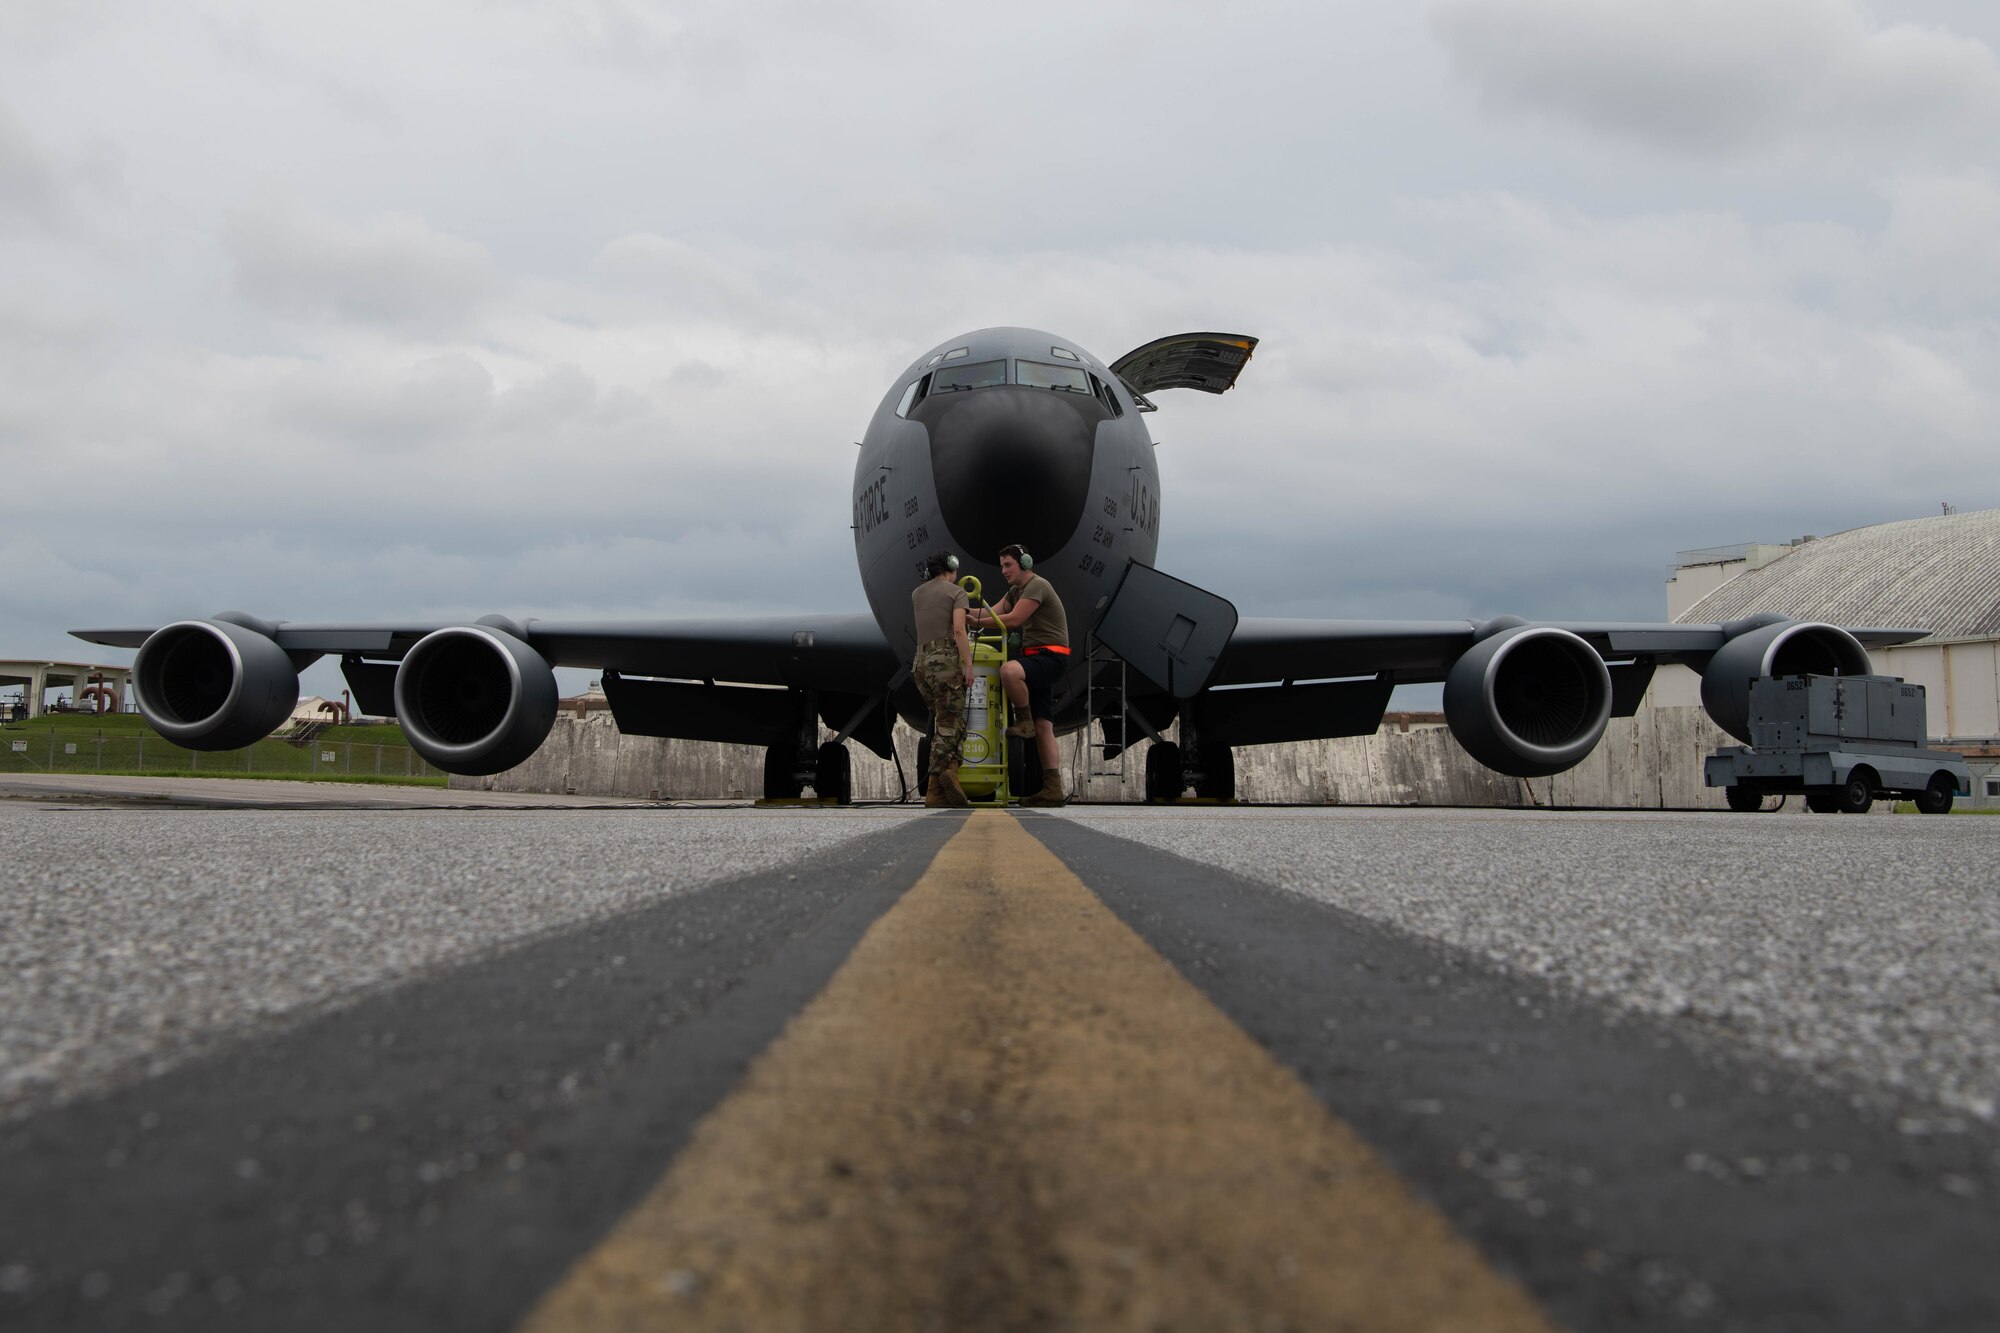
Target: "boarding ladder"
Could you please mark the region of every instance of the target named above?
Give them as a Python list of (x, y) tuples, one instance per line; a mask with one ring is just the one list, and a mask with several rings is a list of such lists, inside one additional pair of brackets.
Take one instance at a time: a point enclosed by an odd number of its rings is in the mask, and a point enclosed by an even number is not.
[[(1089, 778), (1114, 777), (1119, 781), (1121, 793), (1128, 777), (1128, 756), (1130, 752), (1130, 719), (1125, 715), (1127, 672), (1126, 662), (1101, 643), (1094, 631), (1086, 637), (1085, 719), (1082, 750), (1071, 789), (1079, 795), (1085, 790)], [(1120, 743), (1115, 746), (1104, 738), (1095, 709), (1100, 664), (1109, 671), (1115, 666), (1116, 692), (1121, 711), (1118, 715)], [(1113, 748), (1117, 750), (1115, 767), (1111, 761)]]

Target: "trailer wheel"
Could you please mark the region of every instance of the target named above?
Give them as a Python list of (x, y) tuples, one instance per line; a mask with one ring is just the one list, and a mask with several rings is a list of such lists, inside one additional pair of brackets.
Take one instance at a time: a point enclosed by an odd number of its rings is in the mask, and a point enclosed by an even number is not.
[(1763, 810), (1765, 797), (1764, 793), (1739, 785), (1730, 785), (1724, 789), (1726, 801), (1730, 810), (1738, 812), (1759, 812)]
[(1865, 814), (1872, 808), (1875, 789), (1875, 773), (1865, 766), (1858, 766), (1852, 770), (1846, 782), (1839, 790), (1839, 809), (1840, 813)]
[(1821, 790), (1807, 793), (1804, 798), (1807, 809), (1815, 814), (1830, 814), (1839, 812), (1841, 796), (1838, 790)]
[(1947, 775), (1942, 773), (1935, 776), (1927, 788), (1916, 796), (1915, 803), (1919, 812), (1926, 814), (1949, 814), (1956, 792), (1956, 783)]

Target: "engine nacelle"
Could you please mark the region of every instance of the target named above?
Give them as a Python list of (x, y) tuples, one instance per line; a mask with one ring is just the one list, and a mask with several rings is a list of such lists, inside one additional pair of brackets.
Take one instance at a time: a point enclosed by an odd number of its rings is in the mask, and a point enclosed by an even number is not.
[(1515, 626), (1481, 639), (1452, 665), (1443, 692), (1444, 709), (1452, 735), (1475, 760), (1497, 771), (1517, 777), (1544, 777), (1572, 768), (1594, 748), (1605, 731), (1611, 711), (1610, 674), (1598, 653), (1577, 634), (1550, 626)]
[(520, 764), (538, 749), (552, 728), (557, 702), (557, 685), (548, 661), (515, 635), (491, 625), (479, 624), (437, 630), (420, 640), (401, 661), (393, 688), (398, 718), (413, 748), (435, 767), (460, 775), (485, 776)]
[(284, 722), (298, 703), (299, 679), (293, 659), (266, 634), (224, 618), (175, 622), (152, 632), (138, 650), (132, 671), (133, 691), (142, 714), (161, 736), (184, 748), (206, 751), (242, 748), (268, 735)]
[(1853, 635), (1838, 627), (1818, 622), (1781, 621), (1748, 630), (1727, 641), (1712, 657), (1702, 676), (1701, 697), (1705, 710), (1721, 729), (1746, 744), (1750, 744), (1749, 695), (1752, 682), (1761, 677), (1806, 674), (1833, 675), (1868, 675), (1873, 670), (1866, 650)]

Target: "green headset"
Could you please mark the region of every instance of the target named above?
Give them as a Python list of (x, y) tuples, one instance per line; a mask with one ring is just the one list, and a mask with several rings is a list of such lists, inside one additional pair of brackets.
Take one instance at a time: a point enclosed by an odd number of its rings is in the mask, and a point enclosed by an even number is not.
[(1034, 559), (1025, 548), (1018, 544), (1011, 544), (1001, 549), (1000, 555), (1011, 555), (1015, 558), (1018, 565), (1025, 571), (1032, 571), (1034, 567)]
[(949, 551), (935, 553), (927, 558), (925, 567), (929, 572), (927, 576), (933, 578), (942, 573), (956, 574), (960, 564), (958, 557)]

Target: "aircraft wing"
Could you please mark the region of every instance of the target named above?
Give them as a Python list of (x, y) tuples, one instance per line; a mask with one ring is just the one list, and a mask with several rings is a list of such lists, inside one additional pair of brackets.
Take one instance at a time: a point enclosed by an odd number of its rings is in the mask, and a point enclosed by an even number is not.
[[(903, 663), (870, 615), (858, 613), (676, 620), (582, 621), (527, 619), (516, 622), (524, 640), (554, 666), (610, 670), (634, 675), (878, 692)], [(358, 657), (378, 661), (399, 661), (424, 636), (453, 622), (320, 623), (275, 621), (269, 637), (288, 654)], [(72, 634), (91, 643), (137, 648), (153, 629), (76, 629)]]
[[(1472, 621), (1361, 621), (1243, 618), (1221, 656), (1211, 686), (1354, 677), (1389, 672), (1400, 684), (1443, 680), (1452, 662), (1496, 626)], [(1743, 625), (1605, 622), (1543, 622), (1581, 637), (1607, 661), (1674, 662), (1698, 666), (1743, 629)], [(1922, 638), (1928, 631), (1904, 628), (1862, 628), (1849, 630), (1864, 646), (1882, 647)]]
[[(1767, 614), (1719, 624), (1487, 621), (1337, 621), (1241, 619), (1181, 722), (1211, 746), (1257, 744), (1370, 734), (1378, 729), (1395, 684), (1443, 681), (1453, 736), (1470, 755), (1491, 769), (1524, 777), (1546, 776), (1575, 765), (1596, 745), (1609, 718), (1635, 715), (1660, 662), (1677, 663), (1704, 672), (1703, 707), (1724, 731), (1749, 741), (1748, 694), (1751, 677), (1802, 672), (1865, 674), (1871, 669), (1864, 649), (1912, 641), (1927, 631), (1896, 628), (1841, 629)], [(1173, 681), (1154, 679), (1154, 685), (1171, 691)]]
[[(783, 748), (812, 732), (815, 720), (890, 757), (892, 693), (904, 684), (904, 655), (892, 648), (871, 616), (862, 613), (675, 620), (573, 621), (485, 617), (476, 622), (340, 624), (266, 621), (233, 612), (177, 624), (158, 634), (158, 648), (141, 652), (140, 705), (157, 729), (188, 748), (225, 749), (248, 743), (279, 724), (297, 701), (297, 672), (322, 655), (337, 655), (358, 707), (366, 713), (398, 716), (416, 749), (438, 767), (465, 774), (495, 773), (529, 756), (546, 736), (557, 706), (553, 666), (600, 670), (615, 720), (625, 734), (719, 741)], [(86, 629), (72, 632), (88, 642), (125, 647), (146, 645), (152, 629)], [(415, 665), (417, 681), (400, 701), (397, 680)]]

